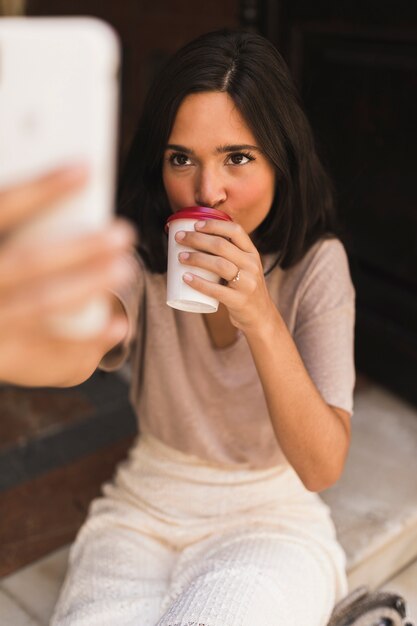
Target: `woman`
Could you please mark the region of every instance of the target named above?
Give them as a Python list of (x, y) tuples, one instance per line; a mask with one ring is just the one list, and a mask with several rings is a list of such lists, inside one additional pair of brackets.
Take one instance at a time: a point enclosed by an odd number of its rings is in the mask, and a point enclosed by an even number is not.
[[(119, 297), (127, 313), (130, 329), (123, 343), (105, 356), (100, 365), (105, 370), (117, 369), (132, 351), (132, 401), (140, 421), (140, 436), (127, 461), (120, 466), (113, 482), (104, 487), (104, 496), (95, 501), (71, 551), (69, 571), (52, 623), (56, 625), (78, 624), (246, 626), (323, 626), (335, 602), (346, 590), (343, 552), (336, 540), (328, 510), (315, 493), (333, 484), (341, 474), (349, 444), (354, 378), (353, 354), (354, 292), (344, 248), (337, 236), (330, 186), (314, 148), (313, 138), (282, 58), (270, 43), (258, 35), (222, 31), (202, 36), (178, 52), (164, 68), (148, 97), (121, 184), (120, 206), (137, 224), (139, 235), (136, 282)], [(197, 204), (217, 208), (231, 215), (233, 223), (210, 220), (196, 225), (195, 231), (178, 235), (181, 242), (194, 250), (183, 261), (185, 278), (195, 289), (219, 299), (219, 312), (208, 315), (186, 313), (166, 307), (166, 218), (181, 207)], [(220, 285), (196, 277), (193, 266), (214, 270), (222, 279)]]

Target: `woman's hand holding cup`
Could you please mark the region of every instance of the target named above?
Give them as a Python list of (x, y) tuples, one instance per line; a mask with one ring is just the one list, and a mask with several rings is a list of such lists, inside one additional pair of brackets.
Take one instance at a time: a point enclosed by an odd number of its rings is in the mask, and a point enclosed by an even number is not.
[[(223, 304), (228, 310), (231, 323), (243, 332), (255, 330), (268, 321), (270, 315), (276, 311), (275, 306), (269, 294), (265, 280), (261, 258), (258, 251), (249, 236), (240, 225), (230, 220), (212, 219), (201, 219), (195, 221), (192, 229), (175, 231), (175, 239), (187, 253), (178, 252), (178, 261), (182, 266), (181, 277), (187, 287), (193, 290), (197, 297), (210, 298)], [(208, 272), (215, 276), (215, 281), (203, 273)]]

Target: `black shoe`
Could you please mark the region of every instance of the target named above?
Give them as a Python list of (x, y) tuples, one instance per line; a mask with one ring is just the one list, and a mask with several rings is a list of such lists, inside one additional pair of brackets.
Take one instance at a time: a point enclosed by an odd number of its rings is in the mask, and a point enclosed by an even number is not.
[(411, 622), (407, 620), (405, 599), (397, 594), (383, 591), (378, 591), (370, 592), (367, 587), (363, 586), (353, 591), (336, 605), (331, 616), (328, 626), (413, 626)]

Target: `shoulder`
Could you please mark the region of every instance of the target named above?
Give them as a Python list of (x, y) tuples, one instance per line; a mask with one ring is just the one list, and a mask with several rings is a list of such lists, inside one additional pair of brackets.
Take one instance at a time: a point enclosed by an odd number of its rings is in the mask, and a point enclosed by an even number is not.
[(298, 264), (300, 270), (304, 273), (310, 274), (320, 269), (325, 269), (327, 266), (329, 270), (332, 268), (336, 270), (342, 267), (348, 266), (348, 259), (345, 247), (339, 239), (335, 238), (329, 238), (325, 239), (321, 239), (311, 246), (302, 259)]
[(315, 243), (307, 252), (302, 259), (292, 270), (300, 276), (300, 287), (305, 290), (311, 282), (322, 282), (332, 278), (345, 279), (350, 278), (350, 271), (348, 258), (346, 250), (342, 242), (335, 237), (330, 239), (322, 239)]
[(325, 312), (327, 310), (346, 306), (353, 307), (355, 298), (355, 291), (351, 276), (347, 252), (342, 242), (336, 238), (324, 239), (317, 242), (311, 247), (295, 269), (299, 274), (297, 299), (301, 308), (307, 307), (310, 314)]
[(319, 241), (311, 247), (300, 263), (298, 268), (301, 278), (294, 299), (293, 337), (308, 372), (326, 403), (352, 413), (355, 375), (354, 357), (355, 299), (355, 291), (351, 279), (348, 258), (345, 248), (340, 240), (334, 238)]

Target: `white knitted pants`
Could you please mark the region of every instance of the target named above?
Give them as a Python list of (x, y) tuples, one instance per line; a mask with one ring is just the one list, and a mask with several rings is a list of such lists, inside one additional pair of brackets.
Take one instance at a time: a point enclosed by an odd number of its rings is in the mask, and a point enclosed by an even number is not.
[(70, 551), (70, 567), (50, 626), (324, 626), (335, 602), (347, 591), (344, 569), (344, 554), (336, 540), (327, 508), (316, 495), (307, 491), (291, 468), (275, 468), (264, 470), (221, 468), (170, 448), (148, 435), (142, 435), (127, 461), (120, 466), (113, 483), (105, 485), (103, 497), (92, 502), (88, 517)]

